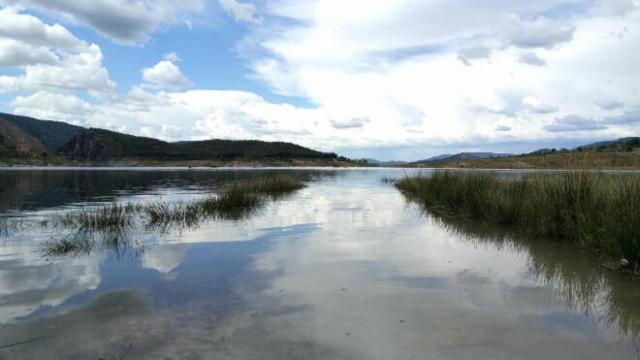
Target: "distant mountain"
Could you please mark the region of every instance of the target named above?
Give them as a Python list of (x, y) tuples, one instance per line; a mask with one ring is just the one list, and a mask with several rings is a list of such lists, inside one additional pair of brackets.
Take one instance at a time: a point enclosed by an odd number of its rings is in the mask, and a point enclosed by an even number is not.
[(160, 161), (201, 160), (230, 161), (236, 160), (247, 161), (270, 160), (286, 161), (293, 160), (347, 160), (332, 153), (320, 152), (291, 143), (281, 142), (269, 142), (250, 140), (222, 140), (184, 141), (172, 143), (152, 138), (135, 136), (102, 129), (81, 127), (62, 122), (41, 120), (28, 117), (0, 113), (0, 157), (7, 159), (41, 158), (51, 154), (71, 160), (83, 162), (102, 163), (114, 160), (156, 160)]
[(424, 160), (416, 161), (416, 163), (442, 162), (458, 161), (473, 160), (483, 159), (498, 158), (514, 156), (514, 154), (501, 153), (485, 152), (462, 152), (455, 155), (446, 154), (435, 156)]
[(48, 156), (48, 148), (37, 139), (22, 130), (11, 122), (5, 120), (0, 117), (0, 158), (13, 158), (36, 157)]
[(640, 137), (627, 137), (625, 138), (620, 138), (616, 140), (605, 141), (597, 142), (580, 146), (575, 149), (577, 150), (597, 150), (618, 151), (622, 151), (629, 150), (635, 148), (640, 147)]
[(356, 161), (375, 166), (399, 166), (403, 165), (408, 164), (408, 162), (402, 161), (393, 160), (389, 161), (384, 161), (371, 158), (363, 158)]
[(56, 151), (68, 142), (84, 128), (66, 123), (57, 121), (41, 120), (23, 116), (18, 116), (4, 113), (0, 113), (0, 118), (15, 125), (26, 133), (37, 139), (51, 150)]

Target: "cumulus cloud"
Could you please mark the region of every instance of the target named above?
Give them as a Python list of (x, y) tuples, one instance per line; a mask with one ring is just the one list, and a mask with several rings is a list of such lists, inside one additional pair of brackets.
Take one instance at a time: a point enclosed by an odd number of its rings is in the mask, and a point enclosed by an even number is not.
[(497, 127), (496, 125), (495, 131), (502, 132), (506, 132), (511, 131), (512, 128), (508, 126), (502, 125), (498, 125)]
[(11, 39), (24, 45), (40, 46), (50, 48), (54, 48), (66, 50), (80, 50), (86, 46), (84, 42), (74, 36), (65, 28), (58, 24), (46, 24), (34, 16), (17, 12), (14, 8), (9, 7), (0, 9), (0, 17), (2, 20), (0, 23), (0, 37), (5, 37)]
[(554, 21), (545, 17), (540, 17), (533, 21), (514, 20), (510, 32), (507, 36), (510, 44), (516, 46), (524, 48), (552, 48), (559, 44), (567, 42), (571, 40), (576, 29), (574, 25), (568, 24), (564, 21)]
[(604, 98), (602, 99), (597, 99), (595, 102), (596, 105), (605, 110), (612, 110), (617, 109), (624, 106), (625, 104), (624, 102), (614, 99)]
[(91, 92), (109, 92), (115, 87), (115, 83), (110, 79), (108, 71), (103, 65), (103, 55), (99, 46), (82, 41), (58, 24), (50, 25), (31, 15), (19, 13), (14, 9), (6, 8), (0, 10), (0, 14), (3, 20), (0, 24), (0, 66), (19, 68), (23, 74), (12, 76), (5, 75), (0, 77), (0, 93), (20, 91), (33, 91), (57, 89), (90, 91)]
[(362, 128), (365, 124), (370, 122), (370, 120), (366, 117), (362, 118), (358, 117), (354, 117), (343, 121), (341, 121), (331, 120), (331, 126), (336, 129), (345, 129)]
[(559, 110), (558, 107), (545, 103), (541, 100), (531, 96), (529, 96), (522, 99), (522, 104), (524, 109), (532, 113), (541, 114), (548, 114), (556, 112)]
[(518, 59), (519, 62), (522, 63), (537, 66), (543, 66), (547, 64), (545, 60), (540, 57), (535, 53), (530, 51), (526, 51), (526, 52), (521, 53)]
[(544, 130), (551, 132), (568, 132), (587, 131), (602, 130), (607, 129), (607, 126), (593, 119), (587, 118), (581, 116), (575, 115), (569, 115), (564, 117), (556, 119), (553, 123), (544, 126)]
[(640, 123), (640, 110), (635, 110), (633, 111), (628, 111), (620, 115), (616, 116), (606, 117), (604, 122), (608, 124), (627, 125), (631, 125)]
[(458, 59), (466, 65), (469, 66), (471, 65), (471, 61), (479, 59), (486, 59), (490, 57), (491, 53), (491, 49), (484, 47), (472, 47), (470, 48), (465, 48), (460, 50), (458, 54)]
[(148, 34), (163, 24), (174, 24), (181, 13), (201, 10), (203, 5), (201, 0), (94, 0), (90, 1), (82, 0), (75, 1), (61, 0), (0, 0), (0, 4), (10, 5), (43, 11), (52, 16), (63, 16), (72, 21), (91, 27), (101, 34), (119, 43), (131, 44), (147, 40)]
[(223, 10), (230, 14), (235, 20), (235, 21), (242, 22), (258, 24), (262, 21), (256, 14), (256, 8), (254, 4), (242, 2), (235, 0), (219, 0), (219, 3)]
[(149, 86), (157, 88), (174, 89), (178, 89), (190, 87), (194, 84), (186, 77), (184, 75), (178, 66), (173, 62), (169, 60), (163, 60), (152, 67), (143, 69), (142, 74), (144, 81), (148, 83)]
[(38, 64), (47, 64), (52, 65), (58, 63), (58, 57), (53, 52), (46, 48), (41, 46), (35, 47), (9, 39), (4, 39), (0, 38), (0, 67), (19, 67)]
[(55, 93), (44, 91), (39, 91), (29, 96), (19, 96), (14, 99), (13, 104), (15, 113), (27, 115), (42, 119), (50, 119), (69, 122), (79, 125), (85, 124), (85, 120), (90, 116), (93, 111), (93, 106), (89, 103), (76, 96), (67, 94)]

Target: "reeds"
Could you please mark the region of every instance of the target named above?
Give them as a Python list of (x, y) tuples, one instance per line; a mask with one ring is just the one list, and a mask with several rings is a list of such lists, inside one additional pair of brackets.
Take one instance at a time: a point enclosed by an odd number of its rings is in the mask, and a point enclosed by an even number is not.
[(56, 228), (74, 228), (78, 230), (94, 231), (95, 230), (107, 230), (114, 231), (129, 228), (135, 225), (134, 220), (134, 216), (142, 210), (143, 206), (132, 204), (114, 204), (106, 206), (77, 210), (56, 216), (44, 225)]
[(593, 172), (572, 171), (559, 173), (527, 174), (508, 177), (486, 172), (472, 173), (436, 172), (430, 176), (422, 175), (403, 177), (395, 186), (411, 199), (416, 201), (432, 212), (447, 216), (459, 216), (501, 225), (517, 227), (532, 234), (595, 248), (608, 256), (627, 259), (636, 265), (640, 262), (640, 176), (633, 174), (612, 174)]
[(232, 182), (222, 188), (220, 192), (209, 195), (205, 198), (186, 203), (171, 204), (160, 202), (145, 205), (135, 204), (119, 204), (75, 210), (55, 217), (42, 223), (41, 227), (62, 230), (73, 230), (73, 235), (48, 243), (45, 253), (52, 256), (59, 256), (67, 254), (75, 255), (92, 250), (97, 238), (109, 240), (108, 248), (117, 248), (122, 240), (128, 238), (127, 233), (138, 225), (144, 225), (145, 229), (158, 230), (165, 232), (174, 229), (194, 228), (204, 221), (211, 219), (238, 220), (250, 215), (265, 204), (268, 199), (277, 199), (305, 186), (303, 181), (288, 175), (275, 175), (268, 177), (262, 177), (249, 181)]

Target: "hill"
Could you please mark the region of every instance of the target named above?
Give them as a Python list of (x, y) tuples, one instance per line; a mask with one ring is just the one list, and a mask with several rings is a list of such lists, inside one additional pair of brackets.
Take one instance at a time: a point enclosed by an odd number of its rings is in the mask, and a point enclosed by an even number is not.
[(42, 144), (39, 140), (26, 133), (21, 129), (12, 123), (0, 118), (0, 158), (19, 158), (46, 157), (48, 154), (48, 150), (46, 146)]
[(514, 155), (512, 154), (503, 153), (483, 152), (461, 152), (461, 153), (450, 155), (452, 154), (445, 154), (432, 157), (425, 160), (416, 161), (415, 163), (443, 162), (470, 160), (487, 159), (494, 158), (509, 157)]
[(85, 128), (77, 126), (62, 122), (36, 119), (24, 116), (18, 116), (4, 113), (0, 113), (0, 118), (14, 125), (46, 146), (52, 151), (56, 151), (68, 142), (80, 131)]
[(92, 128), (81, 131), (68, 142), (61, 150), (66, 157), (72, 160), (94, 162), (103, 162), (128, 159), (169, 161), (190, 160), (213, 160), (224, 161), (243, 160), (247, 161), (262, 160), (285, 160), (336, 159), (337, 155), (333, 153), (323, 153), (290, 143), (280, 142), (269, 142), (250, 140), (220, 140), (186, 141), (171, 143), (151, 138), (129, 135), (102, 129), (96, 129)]
[(412, 162), (411, 166), (420, 167), (449, 168), (486, 168), (505, 169), (509, 168), (522, 169), (561, 169), (565, 168), (604, 169), (640, 169), (640, 137), (628, 137), (615, 140), (598, 142), (581, 146), (574, 149), (540, 149), (533, 152), (516, 155), (508, 155), (488, 158), (452, 157), (429, 161)]

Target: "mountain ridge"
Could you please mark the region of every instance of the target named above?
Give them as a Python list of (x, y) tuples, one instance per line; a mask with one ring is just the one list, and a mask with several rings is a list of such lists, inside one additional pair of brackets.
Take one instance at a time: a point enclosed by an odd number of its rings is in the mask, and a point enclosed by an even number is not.
[[(235, 161), (282, 161), (305, 160), (342, 161), (348, 160), (329, 152), (321, 152), (288, 142), (270, 142), (255, 140), (228, 140), (214, 139), (198, 141), (187, 141), (169, 142), (153, 138), (137, 136), (99, 128), (87, 128), (57, 121), (41, 120), (29, 117), (0, 113), (0, 120), (4, 126), (0, 129), (2, 133), (20, 134), (18, 143), (3, 142), (3, 147), (14, 150), (0, 153), (0, 157), (9, 158), (17, 156), (15, 151), (29, 146), (41, 153), (50, 153), (69, 161), (95, 163), (106, 163), (125, 160), (174, 161), (218, 161), (222, 162)], [(34, 158), (39, 157), (33, 152), (24, 152)]]

